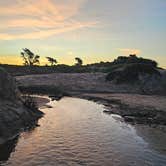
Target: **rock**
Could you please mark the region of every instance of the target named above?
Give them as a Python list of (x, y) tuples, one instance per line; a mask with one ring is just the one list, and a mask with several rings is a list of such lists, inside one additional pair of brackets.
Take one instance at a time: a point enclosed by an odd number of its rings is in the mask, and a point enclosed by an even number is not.
[(1, 68), (0, 69), (0, 144), (1, 144), (12, 138), (17, 135), (19, 131), (27, 127), (28, 126), (35, 125), (36, 121), (42, 116), (42, 112), (41, 112), (38, 110), (33, 110), (29, 109), (23, 104), (22, 99), (18, 90), (16, 86), (16, 83), (14, 79), (6, 72)]
[(135, 121), (135, 117), (131, 116), (124, 116), (124, 120), (128, 122), (134, 122)]
[(18, 93), (18, 89), (17, 91), (15, 80), (5, 71), (1, 68), (0, 69), (0, 98), (13, 100), (17, 98), (18, 96), (17, 97)]
[(107, 114), (112, 114), (112, 111), (110, 110), (104, 110), (103, 112)]
[(61, 94), (59, 95), (52, 95), (48, 96), (50, 97), (52, 101), (57, 100), (58, 101), (64, 96)]
[(46, 103), (45, 107), (48, 108), (54, 108), (50, 105), (47, 105)]

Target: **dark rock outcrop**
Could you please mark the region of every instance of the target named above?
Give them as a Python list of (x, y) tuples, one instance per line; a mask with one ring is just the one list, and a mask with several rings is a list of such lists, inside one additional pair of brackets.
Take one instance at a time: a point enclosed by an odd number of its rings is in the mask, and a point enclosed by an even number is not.
[(37, 108), (36, 110), (32, 110), (28, 108), (23, 104), (22, 99), (18, 90), (16, 86), (16, 83), (14, 79), (5, 71), (1, 68), (0, 69), (0, 144), (4, 143), (4, 142), (18, 134), (19, 132), (20, 131), (35, 124), (38, 118), (40, 118), (42, 116), (42, 112), (40, 112)]

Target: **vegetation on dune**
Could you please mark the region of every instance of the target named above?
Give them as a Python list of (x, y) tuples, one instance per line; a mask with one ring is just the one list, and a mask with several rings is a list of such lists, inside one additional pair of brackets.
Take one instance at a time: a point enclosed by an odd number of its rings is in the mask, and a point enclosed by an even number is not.
[(52, 66), (54, 66), (58, 63), (56, 59), (51, 57), (46, 57), (48, 61), (51, 65)]
[(117, 83), (133, 83), (137, 81), (139, 81), (139, 77), (142, 75), (155, 75), (159, 77), (160, 77), (160, 73), (157, 69), (150, 65), (144, 64), (129, 64), (125, 66), (111, 71), (106, 77), (106, 80), (111, 81), (115, 81)]
[[(119, 56), (118, 58), (111, 62), (102, 62), (84, 65), (83, 66), (83, 61), (81, 58), (77, 57), (75, 59), (76, 63), (71, 66), (63, 64), (57, 64), (57, 60), (55, 58), (51, 57), (46, 57), (50, 65), (40, 66), (36, 64), (40, 64), (40, 56), (36, 55), (31, 51), (29, 49), (25, 48), (21, 53), (22, 59), (23, 57), (24, 66), (10, 65), (5, 65), (1, 64), (0, 66), (2, 66), (8, 72), (14, 76), (26, 75), (35, 74), (40, 74), (61, 73), (79, 73), (100, 72), (109, 73), (107, 80), (112, 80), (112, 76), (115, 77), (114, 75), (119, 74), (120, 70), (124, 70), (125, 74), (126, 72), (132, 75), (130, 76), (134, 78), (138, 77), (138, 70), (140, 70), (139, 73), (143, 73), (143, 72), (147, 73), (158, 69), (158, 65), (156, 61), (139, 57), (135, 55), (123, 56)], [(128, 70), (134, 70), (130, 72)], [(138, 79), (133, 79), (136, 80)]]
[(155, 68), (159, 67), (158, 66), (157, 62), (153, 60), (147, 59), (141, 58), (143, 57), (138, 57), (134, 54), (135, 55), (124, 56), (120, 56), (112, 62), (111, 63), (108, 67), (107, 70), (107, 72), (111, 72), (117, 69), (123, 68), (124, 67), (130, 64), (130, 65), (133, 64), (133, 65), (136, 64), (142, 64), (151, 66)]
[(39, 58), (40, 60), (40, 56), (39, 55), (35, 55), (33, 52), (26, 48), (25, 47), (21, 53), (21, 57), (23, 58), (23, 63), (25, 66), (29, 66), (38, 65), (40, 63)]
[(25, 66), (9, 65), (0, 65), (1, 66), (7, 71), (14, 76), (28, 75), (35, 74), (42, 74), (59, 73), (78, 73), (95, 72), (101, 72), (104, 70), (100, 68), (93, 68), (90, 66), (71, 66), (63, 64), (57, 64), (59, 65), (51, 66)]
[(157, 69), (157, 62), (148, 59), (140, 58), (135, 55), (130, 55), (127, 57), (119, 57), (113, 61), (112, 65), (109, 69), (109, 74), (106, 76), (106, 80), (109, 81), (113, 81), (116, 83), (133, 83), (139, 81), (141, 76), (149, 75), (151, 76), (155, 75), (156, 77), (160, 78), (161, 74), (160, 73)]
[(78, 66), (82, 66), (83, 62), (83, 60), (81, 58), (77, 57), (75, 58), (76, 62), (75, 65)]
[(119, 64), (117, 65), (122, 64), (134, 64), (132, 63), (141, 64), (145, 64), (150, 65), (154, 67), (157, 67), (158, 63), (157, 65), (157, 62), (149, 59), (145, 59), (141, 57), (138, 57), (134, 54), (130, 54), (132, 55), (127, 56), (129, 57), (125, 56), (120, 56), (112, 62), (114, 63), (112, 64), (116, 64), (114, 65)]

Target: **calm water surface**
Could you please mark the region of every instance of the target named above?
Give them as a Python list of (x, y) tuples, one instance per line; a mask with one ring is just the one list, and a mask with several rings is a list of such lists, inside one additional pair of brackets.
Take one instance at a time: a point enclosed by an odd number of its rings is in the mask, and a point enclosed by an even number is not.
[(117, 116), (114, 117), (103, 113), (104, 106), (86, 100), (66, 97), (59, 101), (55, 101), (50, 103), (54, 108), (46, 108), (40, 109), (46, 114), (43, 118), (39, 120), (40, 127), (38, 127), (30, 131), (22, 133), (19, 137), (9, 142), (5, 145), (0, 147), (0, 165), (21, 166), (54, 166), (58, 165), (71, 166), (75, 165), (106, 166), (138, 166), (142, 165), (149, 166), (166, 166), (166, 134), (153, 128), (140, 126), (132, 126), (123, 122), (121, 118)]

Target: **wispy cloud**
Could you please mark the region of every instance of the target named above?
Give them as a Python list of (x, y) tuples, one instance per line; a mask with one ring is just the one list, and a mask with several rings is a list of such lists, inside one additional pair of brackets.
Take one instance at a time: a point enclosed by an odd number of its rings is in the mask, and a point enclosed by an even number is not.
[(0, 7), (0, 16), (1, 20), (0, 35), (0, 39), (3, 40), (26, 39), (34, 39), (43, 38), (62, 33), (86, 27), (90, 27), (94, 26), (97, 22), (93, 21), (87, 21), (75, 20), (74, 18), (79, 12), (80, 8), (85, 1), (86, 0), (64, 0), (60, 1), (46, 0), (28, 0), (26, 1), (18, 0), (13, 3), (11, 0), (11, 4), (5, 5)]
[(142, 50), (136, 49), (122, 48), (124, 49), (119, 49), (120, 52), (125, 55), (134, 54), (138, 55), (139, 53), (140, 55), (141, 51)]

